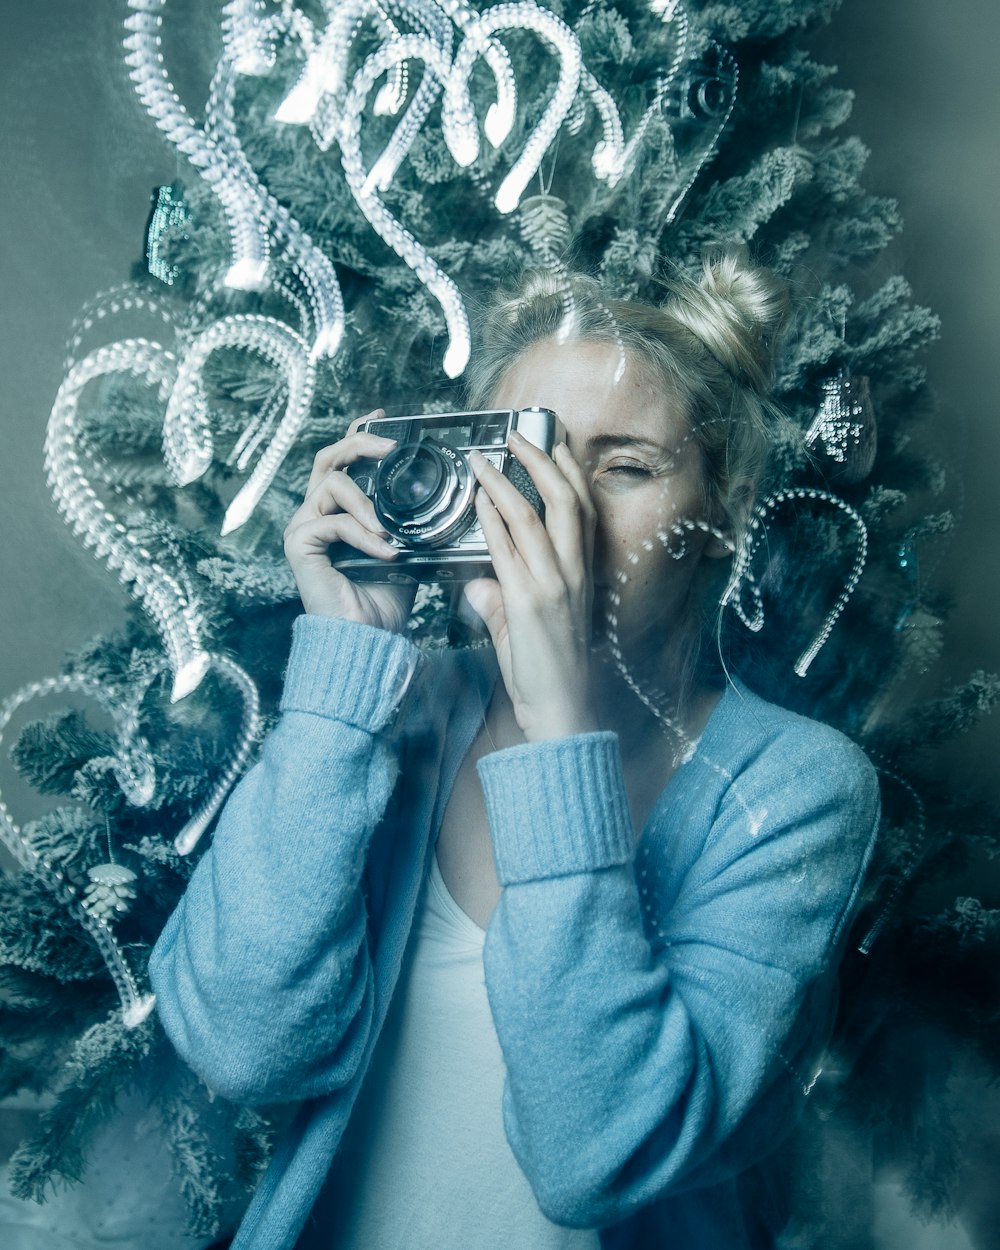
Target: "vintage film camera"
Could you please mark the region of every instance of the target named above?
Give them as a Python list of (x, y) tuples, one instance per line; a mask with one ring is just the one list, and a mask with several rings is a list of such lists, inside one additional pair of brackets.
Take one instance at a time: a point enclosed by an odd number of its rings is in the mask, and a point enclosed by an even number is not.
[(466, 456), (476, 448), (511, 481), (541, 515), (544, 506), (528, 473), (506, 448), (509, 432), (515, 430), (551, 457), (555, 444), (566, 436), (555, 413), (545, 408), (525, 408), (368, 419), (360, 428), (397, 441), (397, 446), (381, 460), (360, 459), (345, 470), (374, 502), (376, 514), (401, 554), (391, 564), (344, 547), (333, 550), (333, 566), (355, 580), (381, 581), (462, 582), (490, 573), (490, 559), (473, 503), (477, 483)]

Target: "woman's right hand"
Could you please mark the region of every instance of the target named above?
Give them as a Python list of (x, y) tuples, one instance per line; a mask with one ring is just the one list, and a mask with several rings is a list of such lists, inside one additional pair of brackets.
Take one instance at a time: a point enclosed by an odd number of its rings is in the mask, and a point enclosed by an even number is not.
[(415, 595), (416, 583), (353, 582), (332, 566), (329, 554), (330, 544), (343, 543), (365, 554), (391, 563), (399, 551), (387, 541), (387, 532), (377, 519), (373, 502), (342, 469), (362, 458), (381, 459), (396, 445), (394, 440), (357, 430), (362, 422), (385, 415), (380, 408), (352, 423), (345, 438), (317, 453), (303, 503), (292, 517), (284, 533), (284, 550), (296, 580), (303, 605), (307, 613), (335, 617), (399, 632), (405, 628)]

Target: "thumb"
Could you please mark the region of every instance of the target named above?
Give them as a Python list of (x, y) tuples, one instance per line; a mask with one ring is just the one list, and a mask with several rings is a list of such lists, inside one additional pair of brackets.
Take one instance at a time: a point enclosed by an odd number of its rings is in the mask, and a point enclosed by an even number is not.
[(466, 584), (464, 588), (464, 595), (468, 603), (477, 616), (484, 622), (495, 642), (499, 628), (503, 620), (503, 606), (499, 583), (493, 578), (478, 578)]

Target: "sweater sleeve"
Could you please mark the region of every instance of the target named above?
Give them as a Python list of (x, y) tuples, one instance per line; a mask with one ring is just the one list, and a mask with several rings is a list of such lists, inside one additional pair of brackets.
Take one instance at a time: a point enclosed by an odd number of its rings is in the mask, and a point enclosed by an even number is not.
[(386, 730), (417, 665), (419, 651), (405, 638), (371, 627), (305, 615), (296, 622), (278, 724), (265, 743), (259, 761), (228, 798), (213, 839), (152, 953), (150, 973), (162, 1024), (180, 1054), (216, 1093), (249, 1104), (310, 1097), (346, 1086), (359, 1069), (372, 1021), (373, 987), (362, 879), (368, 844), (390, 796), (398, 764)]
[[(488, 756), (479, 763), (499, 876), (504, 889), (488, 930), (484, 957), (491, 1004), (508, 1071), (503, 1110), (508, 1138), (545, 1214), (556, 1223), (585, 1227), (614, 1224), (659, 1198), (733, 1174), (765, 1155), (788, 1124), (796, 1064), (825, 1041), (834, 953), (861, 881), (879, 817), (877, 778), (863, 754), (833, 730), (800, 720), (808, 730), (759, 747), (732, 777), (705, 769), (701, 790), (716, 792), (709, 811), (696, 817), (706, 826), (681, 880), (660, 884), (670, 898), (652, 926), (644, 915), (650, 861), (641, 850), (638, 867), (617, 741), (612, 734), (594, 734), (517, 747)], [(668, 847), (685, 831), (667, 827), (660, 842)]]

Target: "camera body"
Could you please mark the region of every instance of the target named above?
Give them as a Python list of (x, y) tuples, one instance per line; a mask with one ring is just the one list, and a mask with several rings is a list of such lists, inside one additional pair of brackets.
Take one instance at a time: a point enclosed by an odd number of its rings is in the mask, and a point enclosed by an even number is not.
[(513, 429), (550, 456), (565, 434), (555, 413), (542, 407), (375, 418), (365, 421), (359, 429), (397, 440), (397, 446), (381, 460), (363, 459), (347, 467), (346, 472), (373, 501), (377, 516), (400, 553), (391, 564), (344, 546), (331, 552), (334, 566), (356, 581), (464, 582), (489, 573), (492, 564), (473, 503), (477, 482), (466, 457), (477, 449), (523, 494), (541, 516), (544, 508), (530, 475), (507, 449), (507, 438)]

